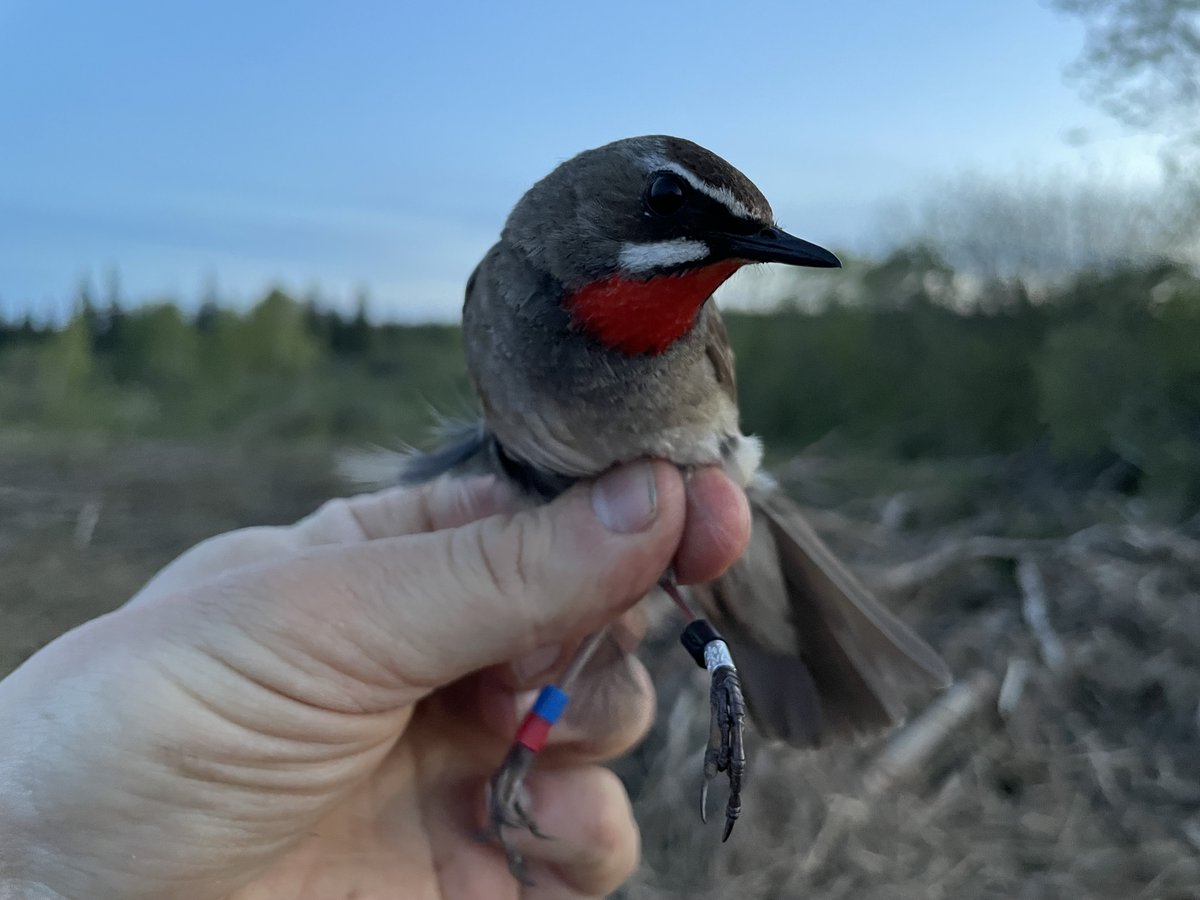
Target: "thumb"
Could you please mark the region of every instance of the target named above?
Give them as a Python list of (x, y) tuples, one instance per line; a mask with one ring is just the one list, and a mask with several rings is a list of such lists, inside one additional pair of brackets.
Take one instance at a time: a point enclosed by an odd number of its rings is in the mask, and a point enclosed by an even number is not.
[[(595, 482), (580, 484), (548, 505), (474, 521), (457, 528), (315, 548), (289, 560), (230, 575), (249, 582), (225, 593), (225, 629), (231, 623), (272, 659), (289, 660), (280, 688), (315, 703), (371, 711), (402, 705), (469, 672), (514, 658), (542, 646), (577, 638), (615, 618), (647, 592), (668, 567), (682, 536), (686, 506), (683, 479), (673, 466), (660, 462), (638, 462), (609, 472)], [(213, 650), (226, 654), (238, 652), (226, 634)], [(272, 681), (271, 673), (255, 665), (257, 680)]]

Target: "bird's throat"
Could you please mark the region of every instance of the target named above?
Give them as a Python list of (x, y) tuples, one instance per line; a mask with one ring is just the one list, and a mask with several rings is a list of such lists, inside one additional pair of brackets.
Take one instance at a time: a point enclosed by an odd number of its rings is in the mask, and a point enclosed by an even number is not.
[(630, 355), (662, 353), (692, 328), (700, 309), (709, 296), (745, 262), (739, 260), (724, 261), (676, 275), (665, 275), (643, 280), (615, 276), (586, 286), (566, 297), (565, 305), (576, 325), (611, 349)]

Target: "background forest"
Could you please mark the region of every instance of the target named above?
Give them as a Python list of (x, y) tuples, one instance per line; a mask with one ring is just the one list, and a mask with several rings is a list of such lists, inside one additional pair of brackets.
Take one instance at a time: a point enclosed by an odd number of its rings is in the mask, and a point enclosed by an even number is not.
[[(1167, 514), (1186, 515), (1200, 502), (1200, 281), (1187, 266), (1166, 260), (1134, 266), (1109, 266), (1036, 289), (1018, 278), (980, 280), (960, 277), (932, 248), (900, 248), (882, 261), (853, 261), (842, 275), (829, 277), (826, 296), (797, 278), (795, 299), (770, 312), (727, 314), (738, 361), (743, 422), (780, 457), (814, 443), (908, 460), (1021, 453), (1030, 463), (1085, 485), (1094, 482), (1168, 502)], [(455, 326), (372, 324), (364, 309), (345, 317), (316, 298), (296, 299), (275, 289), (247, 311), (234, 311), (212, 297), (190, 316), (169, 301), (125, 307), (115, 281), (105, 297), (83, 286), (71, 321), (58, 328), (25, 321), (0, 323), (0, 418), (6, 431), (87, 432), (126, 437), (380, 444), (421, 441), (435, 411), (466, 415), (471, 398)]]

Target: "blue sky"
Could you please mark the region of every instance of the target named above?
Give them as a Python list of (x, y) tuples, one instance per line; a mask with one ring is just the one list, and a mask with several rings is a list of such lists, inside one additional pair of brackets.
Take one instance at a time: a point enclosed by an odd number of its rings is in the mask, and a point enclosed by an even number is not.
[(465, 279), (525, 187), (578, 150), (631, 134), (662, 132), (687, 136), (721, 153), (763, 187), (784, 227), (818, 242), (855, 250), (879, 246), (884, 210), (922, 195), (942, 178), (969, 170), (995, 174), (1148, 165), (1141, 146), (1081, 100), (1061, 74), (1080, 46), (1082, 29), (1033, 0), (809, 3), (548, 3), (256, 2), (0, 0), (0, 311), (61, 315), (82, 276), (90, 273), (100, 285), (117, 268), (125, 294), (137, 300), (169, 294), (191, 303), (214, 277), (223, 294), (243, 303), (277, 281), (299, 292), (317, 288), (347, 303), (356, 287), (368, 289), (375, 314), (408, 319), (455, 317)]

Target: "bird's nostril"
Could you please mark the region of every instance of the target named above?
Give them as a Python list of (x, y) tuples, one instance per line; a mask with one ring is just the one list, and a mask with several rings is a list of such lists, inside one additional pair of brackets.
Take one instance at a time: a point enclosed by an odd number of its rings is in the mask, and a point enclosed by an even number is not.
[(760, 236), (767, 239), (774, 239), (778, 237), (778, 232), (776, 228), (769, 226), (762, 229), (760, 233)]

